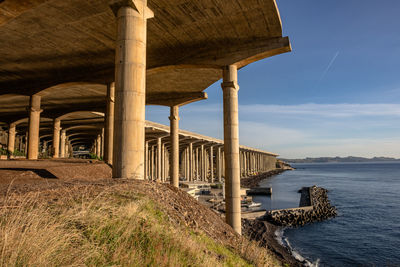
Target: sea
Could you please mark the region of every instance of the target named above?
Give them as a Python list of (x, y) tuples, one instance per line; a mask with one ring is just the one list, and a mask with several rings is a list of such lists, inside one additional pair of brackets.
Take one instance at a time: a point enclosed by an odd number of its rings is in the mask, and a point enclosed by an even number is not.
[(301, 260), (306, 260), (309, 266), (400, 266), (400, 162), (379, 162), (375, 163), (326, 163), (304, 164), (291, 164), (296, 170), (288, 171), (261, 182), (260, 187), (272, 187), (272, 197), (258, 196), (253, 198), (253, 202), (261, 202), (263, 207), (268, 210), (298, 207), (300, 198), (298, 191), (301, 187), (315, 185), (328, 189), (328, 195), (332, 205), (336, 206), (339, 215), (332, 219), (296, 228), (286, 228), (276, 233), (279, 242), (289, 248), (295, 257)]

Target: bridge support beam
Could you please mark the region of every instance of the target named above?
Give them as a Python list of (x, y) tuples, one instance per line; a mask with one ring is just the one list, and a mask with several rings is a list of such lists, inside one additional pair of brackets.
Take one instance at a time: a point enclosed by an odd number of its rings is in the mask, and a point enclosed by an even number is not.
[(230, 65), (223, 68), (223, 84), (222, 82), (223, 96), (224, 124), (224, 138), (225, 170), (225, 190), (226, 212), (226, 221), (237, 233), (241, 234), (241, 213), (240, 190), (240, 173), (239, 150), (239, 138), (238, 115), (238, 93), (239, 87), (237, 83), (237, 67), (233, 65)]
[(27, 158), (30, 159), (38, 159), (39, 141), (40, 116), (41, 110), (40, 111), (41, 100), (41, 96), (36, 95), (32, 95), (30, 98), (29, 117), (29, 128), (28, 133), (29, 131), (28, 142), (28, 147)]
[(16, 129), (16, 125), (15, 123), (11, 123), (9, 126), (8, 137), (8, 145), (7, 149), (10, 156), (14, 153), (15, 147), (15, 141)]
[(96, 140), (96, 155), (98, 159), (101, 157), (101, 134), (98, 134)]
[(213, 150), (213, 146), (210, 146), (209, 150), (210, 164), (210, 180), (209, 178), (210, 183), (213, 183), (214, 181), (214, 165)]
[(53, 122), (53, 138), (52, 153), (52, 157), (55, 158), (59, 158), (60, 150), (59, 152), (60, 144), (60, 137), (61, 123), (60, 119), (55, 118)]
[(115, 71), (115, 110), (114, 133), (113, 168), (113, 178), (123, 178), (144, 179), (144, 152), (145, 132), (144, 125), (145, 121), (146, 69), (146, 48), (147, 26), (147, 19), (152, 17), (153, 13), (147, 6), (147, 0), (121, 0), (117, 1), (113, 1), (110, 6), (117, 18), (117, 33), (116, 48)]
[(65, 156), (65, 151), (66, 135), (66, 130), (62, 130), (61, 132), (60, 145), (60, 158), (64, 158)]
[(170, 184), (176, 187), (179, 187), (179, 118), (179, 107), (177, 106), (171, 106), (170, 109), (170, 118), (169, 116), (170, 124), (170, 140), (171, 144), (170, 159)]
[(105, 120), (104, 144), (104, 159), (105, 163), (112, 165), (113, 146), (113, 142), (114, 122), (114, 109), (115, 87), (115, 83), (111, 83), (107, 84), (107, 98)]

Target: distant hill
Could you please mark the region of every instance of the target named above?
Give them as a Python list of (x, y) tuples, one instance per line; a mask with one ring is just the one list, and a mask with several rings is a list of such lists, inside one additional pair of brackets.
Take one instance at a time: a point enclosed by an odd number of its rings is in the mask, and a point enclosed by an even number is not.
[(393, 158), (387, 157), (376, 157), (372, 158), (356, 157), (350, 156), (348, 157), (328, 157), (308, 158), (308, 157), (304, 159), (280, 159), (282, 160), (289, 163), (320, 163), (339, 162), (343, 162), (341, 163), (348, 162), (376, 162), (395, 161), (399, 161), (400, 163), (400, 159)]

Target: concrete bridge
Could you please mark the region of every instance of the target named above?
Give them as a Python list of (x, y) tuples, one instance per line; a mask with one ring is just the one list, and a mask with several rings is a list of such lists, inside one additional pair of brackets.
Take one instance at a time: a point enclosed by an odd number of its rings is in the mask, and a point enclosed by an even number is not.
[[(226, 221), (240, 234), (240, 175), (267, 168), (266, 163), (273, 154), (239, 146), (238, 129), (238, 86), (237, 70), (255, 61), (291, 51), (289, 39), (282, 36), (282, 25), (275, 0), (241, 0), (233, 1), (185, 0), (101, 0), (87, 1), (65, 0), (8, 0), (0, 2), (0, 117), (8, 132), (8, 149), (11, 153), (16, 148), (25, 151), (27, 159), (37, 159), (40, 152), (47, 154), (51, 146), (51, 154), (54, 158), (67, 156), (77, 145), (91, 146), (98, 155), (103, 155), (106, 162), (112, 165), (114, 178), (153, 179), (165, 179), (169, 175), (171, 184), (179, 187), (179, 172), (189, 179), (219, 179), (225, 175), (226, 205)], [(179, 107), (208, 97), (203, 91), (222, 78), (224, 117), (224, 140), (217, 140), (179, 130)], [(170, 128), (145, 121), (145, 104), (170, 106)]]

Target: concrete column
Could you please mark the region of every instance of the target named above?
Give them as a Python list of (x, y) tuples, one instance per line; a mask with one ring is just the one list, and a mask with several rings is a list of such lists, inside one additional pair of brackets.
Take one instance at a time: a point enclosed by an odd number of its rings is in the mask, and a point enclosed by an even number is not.
[(96, 140), (96, 155), (98, 159), (101, 157), (101, 134), (98, 134)]
[(8, 152), (10, 156), (14, 153), (15, 149), (15, 141), (16, 129), (16, 125), (15, 123), (11, 123), (9, 126), (8, 137)]
[(221, 182), (222, 180), (222, 161), (221, 148), (222, 147), (218, 146), (217, 151), (217, 176), (218, 182)]
[(157, 138), (157, 175), (156, 179), (159, 181), (161, 181), (161, 150), (162, 142), (161, 138)]
[(112, 2), (111, 7), (117, 18), (117, 28), (115, 70), (115, 107), (113, 161), (113, 178), (125, 178), (144, 179), (144, 153), (145, 131), (144, 125), (145, 121), (146, 69), (146, 49), (147, 27), (147, 19), (152, 17), (153, 13), (147, 6), (147, 0), (139, 0), (131, 1), (121, 0)]
[(115, 91), (115, 83), (113, 82), (108, 84), (107, 85), (107, 94), (105, 118), (104, 144), (104, 162), (111, 165), (112, 164), (113, 146), (114, 123), (114, 113)]
[(105, 132), (104, 128), (102, 128), (101, 135), (101, 151), (100, 155), (103, 159), (104, 157), (104, 149), (105, 145), (104, 138), (104, 130)]
[(241, 235), (241, 213), (240, 190), (239, 142), (238, 110), (238, 93), (239, 87), (237, 83), (237, 67), (233, 65), (230, 65), (223, 68), (223, 84), (222, 82), (223, 95), (224, 125), (224, 141), (225, 163), (226, 164), (225, 171), (225, 180), (226, 222), (237, 232)]
[(201, 145), (200, 148), (200, 159), (201, 165), (200, 163), (201, 169), (200, 171), (201, 175), (201, 181), (205, 181), (205, 156), (204, 145)]
[(243, 176), (246, 177), (247, 177), (247, 156), (246, 151), (243, 151)]
[(29, 128), (28, 147), (27, 158), (30, 159), (38, 159), (39, 141), (40, 116), (41, 111), (40, 108), (41, 100), (41, 96), (35, 95), (34, 95), (30, 97), (29, 118)]
[(189, 181), (193, 181), (194, 173), (193, 155), (193, 143), (191, 143), (193, 142), (189, 143)]
[(197, 147), (195, 150), (195, 157), (196, 173), (196, 181), (199, 181), (200, 177), (199, 172), (199, 150)]
[(186, 160), (186, 175), (185, 177), (186, 181), (189, 181), (190, 173), (190, 153), (189, 148), (188, 146), (185, 150)]
[(176, 187), (179, 187), (179, 118), (179, 107), (177, 106), (173, 106), (171, 107), (170, 108), (170, 118), (169, 116), (170, 124), (170, 140), (171, 144), (170, 159), (170, 184)]
[(153, 182), (154, 178), (154, 172), (155, 174), (154, 167), (154, 163), (155, 159), (154, 152), (154, 146), (151, 146), (150, 164), (150, 180), (152, 180)]
[(210, 146), (209, 152), (210, 160), (210, 183), (213, 183), (214, 181), (214, 165), (213, 150), (213, 146)]
[(24, 152), (24, 153), (27, 158), (28, 150), (28, 146), (29, 132), (27, 132), (25, 133), (25, 137)]
[[(149, 165), (148, 144), (148, 141), (145, 141), (144, 158), (145, 156), (144, 163), (144, 175), (145, 173), (144, 179), (148, 179)], [(105, 156), (107, 154), (106, 152)]]
[(66, 134), (66, 130), (62, 130), (61, 132), (60, 145), (60, 158), (64, 158), (65, 156), (65, 150)]
[(66, 138), (65, 147), (65, 157), (68, 158), (69, 156), (69, 143), (68, 138)]
[(164, 182), (166, 182), (167, 178), (166, 169), (167, 169), (166, 164), (167, 162), (166, 158), (167, 154), (166, 153), (166, 147), (164, 143), (162, 146), (162, 154), (163, 158), (162, 165), (163, 165), (162, 172), (162, 177)]
[(56, 118), (53, 122), (53, 134), (52, 157), (55, 158), (59, 158), (60, 150), (59, 152), (60, 142), (60, 137), (61, 123), (60, 119)]

